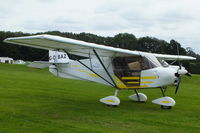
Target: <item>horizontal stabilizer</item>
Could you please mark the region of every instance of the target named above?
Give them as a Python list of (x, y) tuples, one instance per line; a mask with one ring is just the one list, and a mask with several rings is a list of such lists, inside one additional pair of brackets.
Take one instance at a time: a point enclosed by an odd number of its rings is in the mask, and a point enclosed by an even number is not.
[(64, 62), (59, 62), (55, 63), (57, 62), (54, 63), (46, 61), (36, 61), (28, 63), (27, 67), (28, 66), (29, 67), (38, 68), (42, 69), (43, 68), (49, 67), (50, 65), (57, 64), (67, 64)]
[(52, 65), (52, 63), (45, 61), (47, 62), (43, 61), (36, 61), (28, 63), (27, 67), (28, 66), (29, 67), (42, 69), (43, 68), (50, 67), (48, 66)]

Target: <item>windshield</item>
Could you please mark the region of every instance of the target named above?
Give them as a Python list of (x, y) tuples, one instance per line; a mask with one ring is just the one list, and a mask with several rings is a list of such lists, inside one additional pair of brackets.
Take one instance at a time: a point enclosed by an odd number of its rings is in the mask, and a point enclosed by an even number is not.
[(166, 61), (162, 60), (160, 60), (161, 65), (164, 67), (168, 67), (169, 65)]
[(155, 68), (156, 67), (161, 67), (162, 66), (156, 57), (152, 54), (146, 54), (145, 56), (147, 60), (153, 64)]

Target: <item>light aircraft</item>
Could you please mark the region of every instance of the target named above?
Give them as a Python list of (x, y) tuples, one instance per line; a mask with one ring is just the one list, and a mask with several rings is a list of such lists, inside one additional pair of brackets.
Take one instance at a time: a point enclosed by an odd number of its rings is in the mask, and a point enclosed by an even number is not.
[[(178, 91), (181, 80), (181, 76), (185, 74), (190, 75), (184, 67), (179, 64), (180, 66), (170, 65), (165, 61), (170, 60), (174, 60), (179, 62), (182, 60), (195, 60), (195, 57), (176, 55), (172, 55), (158, 54), (138, 51), (134, 51), (91, 43), (52, 35), (46, 35), (44, 34), (40, 35), (28, 36), (22, 37), (18, 37), (8, 38), (3, 41), (9, 43), (31, 47), (42, 49), (49, 50), (49, 62), (40, 61), (34, 62), (28, 66), (36, 67), (40, 68), (49, 67), (49, 71), (56, 76), (65, 78), (91, 81), (107, 85), (116, 88), (114, 95), (105, 97), (99, 100), (103, 103), (110, 106), (117, 106), (120, 104), (120, 100), (117, 96), (119, 90), (134, 90), (136, 93), (128, 97), (134, 101), (141, 102), (147, 102), (147, 97), (144, 93), (140, 93), (137, 91), (141, 89), (156, 88), (160, 88), (162, 93), (162, 97), (154, 100), (152, 102), (159, 105), (164, 109), (169, 109), (176, 104), (175, 100), (169, 96), (165, 96), (165, 92), (168, 85), (176, 85), (175, 94)], [(69, 53), (72, 56), (69, 59)]]

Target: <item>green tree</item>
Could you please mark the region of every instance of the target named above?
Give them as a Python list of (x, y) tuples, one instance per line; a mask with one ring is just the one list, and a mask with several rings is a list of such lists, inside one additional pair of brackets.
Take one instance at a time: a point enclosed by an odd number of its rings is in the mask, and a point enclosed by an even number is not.
[(121, 33), (114, 36), (113, 46), (126, 49), (136, 50), (137, 48), (137, 41), (136, 37), (132, 34), (126, 33)]

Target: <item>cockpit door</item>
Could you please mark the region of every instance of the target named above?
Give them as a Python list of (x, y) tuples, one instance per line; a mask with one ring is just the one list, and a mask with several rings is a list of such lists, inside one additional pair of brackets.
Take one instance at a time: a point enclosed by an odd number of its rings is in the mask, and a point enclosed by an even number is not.
[(121, 88), (139, 88), (140, 86), (140, 82), (142, 67), (142, 57), (138, 57), (139, 56), (135, 57), (116, 57), (113, 61), (113, 68), (118, 87)]

